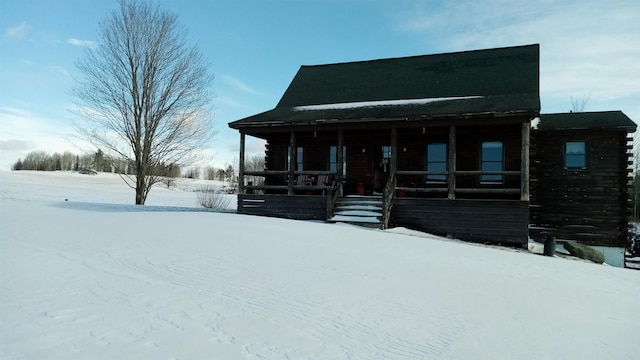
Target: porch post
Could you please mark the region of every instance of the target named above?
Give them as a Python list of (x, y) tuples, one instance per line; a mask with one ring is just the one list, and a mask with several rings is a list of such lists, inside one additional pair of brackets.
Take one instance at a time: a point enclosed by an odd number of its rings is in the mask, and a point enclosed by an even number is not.
[(530, 188), (529, 190), (530, 183), (530, 175), (529, 171), (530, 163), (530, 123), (528, 121), (522, 124), (521, 139), (522, 144), (521, 147), (521, 201), (530, 201)]
[(456, 126), (451, 124), (449, 132), (448, 155), (448, 174), (447, 178), (448, 194), (448, 199), (455, 200), (456, 176), (455, 178), (456, 166)]
[(289, 167), (288, 172), (289, 170), (288, 183), (288, 195), (293, 195), (294, 193), (293, 189), (295, 178), (295, 169), (297, 161), (297, 154), (296, 141), (295, 132), (291, 131), (290, 135), (289, 156)]
[(238, 190), (238, 194), (244, 194), (244, 182), (245, 160), (245, 133), (241, 131), (240, 134), (240, 144), (239, 165), (239, 169)]
[(343, 129), (338, 129), (338, 140), (336, 152), (337, 152), (336, 158), (337, 164), (337, 169), (336, 180), (338, 188), (338, 196), (343, 196), (343, 177), (344, 171), (343, 167), (344, 159), (343, 147), (344, 141), (344, 134)]

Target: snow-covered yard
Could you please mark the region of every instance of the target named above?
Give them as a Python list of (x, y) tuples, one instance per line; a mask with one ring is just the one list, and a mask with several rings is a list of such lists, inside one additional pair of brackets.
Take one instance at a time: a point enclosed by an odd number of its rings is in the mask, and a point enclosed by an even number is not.
[(153, 188), (146, 207), (133, 207), (133, 193), (117, 176), (102, 174), (95, 176), (64, 173), (0, 172), (0, 359), (441, 359), (640, 359), (640, 272), (458, 242), (401, 229), (378, 231), (343, 225), (254, 217), (197, 210), (194, 184), (186, 181), (175, 188)]

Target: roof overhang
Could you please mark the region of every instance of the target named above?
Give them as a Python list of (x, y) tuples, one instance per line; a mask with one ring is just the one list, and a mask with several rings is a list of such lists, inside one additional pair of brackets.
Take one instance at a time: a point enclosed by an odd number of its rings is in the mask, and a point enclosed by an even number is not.
[(637, 125), (625, 114), (621, 111), (603, 111), (599, 112), (573, 112), (565, 113), (543, 114), (540, 117), (540, 121), (535, 124), (534, 129), (538, 131), (556, 131), (565, 130), (569, 131), (586, 130), (617, 131), (625, 131), (631, 133), (636, 131)]
[[(539, 116), (539, 102), (536, 94), (517, 94), (515, 95), (483, 96), (472, 96), (420, 99), (395, 100), (385, 101), (329, 104), (289, 107), (278, 107), (272, 110), (230, 123), (229, 126), (234, 129), (246, 129), (272, 127), (288, 127), (317, 126), (330, 124), (337, 125), (389, 122), (422, 122), (431, 120), (446, 119), (453, 121), (458, 119), (510, 117), (514, 116), (531, 118)], [(520, 108), (513, 106), (514, 102), (524, 106)]]

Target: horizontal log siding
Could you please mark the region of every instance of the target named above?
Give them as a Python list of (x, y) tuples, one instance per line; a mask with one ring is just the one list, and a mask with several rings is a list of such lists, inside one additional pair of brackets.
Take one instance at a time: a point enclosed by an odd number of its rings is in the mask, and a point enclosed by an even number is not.
[(282, 195), (258, 195), (238, 194), (238, 208), (237, 212), (241, 214), (267, 216), (299, 220), (326, 220), (327, 212), (327, 196)]
[[(532, 238), (541, 239), (549, 234), (559, 239), (577, 240), (589, 245), (621, 247), (626, 247), (628, 219), (630, 215), (627, 179), (628, 173), (626, 139), (626, 132), (583, 131), (534, 131), (536, 165), (532, 169), (532, 207), (530, 215)], [(564, 145), (566, 141), (586, 141), (587, 168), (583, 170), (569, 170), (564, 168)]]
[(449, 235), (459, 239), (470, 241), (524, 245), (528, 242), (528, 230), (529, 202), (513, 200), (462, 200), (403, 198), (395, 198), (390, 219), (393, 225), (407, 227), (445, 236)]

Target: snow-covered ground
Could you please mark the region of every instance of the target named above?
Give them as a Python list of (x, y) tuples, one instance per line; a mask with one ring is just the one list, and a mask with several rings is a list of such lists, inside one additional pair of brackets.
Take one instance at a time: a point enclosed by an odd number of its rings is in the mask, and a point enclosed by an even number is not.
[(173, 189), (153, 188), (146, 207), (133, 206), (133, 192), (116, 176), (104, 174), (93, 176), (65, 173), (0, 172), (0, 359), (421, 359), (640, 359), (640, 271), (540, 256), (518, 251), (473, 245), (400, 229), (385, 232), (343, 225), (255, 217), (198, 210), (194, 188), (199, 184), (186, 181)]

